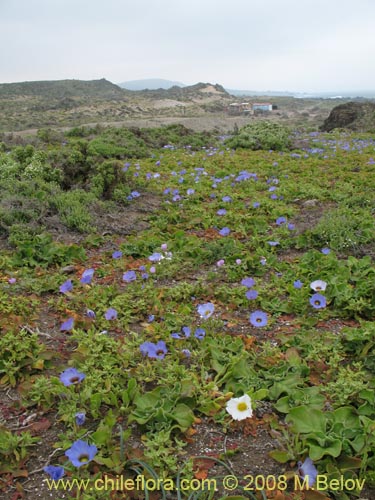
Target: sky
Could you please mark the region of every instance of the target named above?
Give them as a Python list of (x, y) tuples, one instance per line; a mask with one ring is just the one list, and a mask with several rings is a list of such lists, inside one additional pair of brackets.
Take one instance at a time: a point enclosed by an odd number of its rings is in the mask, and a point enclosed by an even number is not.
[(105, 78), (115, 83), (138, 79), (161, 78), (179, 81), (189, 85), (199, 82), (218, 83), (229, 89), (256, 90), (285, 90), (303, 92), (354, 90), (373, 90), (375, 86), (375, 37), (374, 32), (375, 0), (0, 0), (0, 83), (42, 80), (77, 79), (86, 80)]

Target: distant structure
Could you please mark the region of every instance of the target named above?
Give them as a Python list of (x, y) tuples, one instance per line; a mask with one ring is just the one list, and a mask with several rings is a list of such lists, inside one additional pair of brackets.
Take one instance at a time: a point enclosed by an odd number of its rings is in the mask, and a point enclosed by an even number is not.
[(252, 107), (253, 112), (258, 111), (264, 112), (268, 112), (272, 111), (273, 108), (271, 103), (254, 103), (253, 102)]
[(240, 103), (237, 102), (229, 104), (227, 108), (228, 114), (233, 116), (246, 115), (251, 115), (261, 113), (265, 113), (270, 112), (274, 109), (277, 109), (277, 106), (272, 105), (271, 103), (262, 102), (256, 103), (242, 102)]
[(230, 115), (252, 114), (252, 111), (250, 103), (246, 102), (241, 102), (243, 103), (232, 103), (228, 106), (227, 110)]

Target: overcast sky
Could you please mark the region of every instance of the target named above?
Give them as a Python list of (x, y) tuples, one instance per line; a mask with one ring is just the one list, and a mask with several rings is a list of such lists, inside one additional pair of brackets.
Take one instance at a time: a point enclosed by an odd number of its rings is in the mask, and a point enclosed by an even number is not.
[(151, 78), (164, 78), (191, 84), (201, 81), (221, 84), (232, 89), (309, 91), (375, 89), (375, 37), (374, 32), (375, 0), (0, 0), (0, 82), (67, 79), (96, 79), (104, 77), (115, 83), (136, 79)]

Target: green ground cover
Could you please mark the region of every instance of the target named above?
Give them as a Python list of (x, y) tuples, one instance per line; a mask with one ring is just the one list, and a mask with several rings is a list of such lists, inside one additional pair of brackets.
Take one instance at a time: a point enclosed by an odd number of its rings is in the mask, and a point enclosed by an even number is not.
[[(232, 150), (222, 139), (213, 147), (201, 147), (202, 136), (194, 135), (193, 147), (174, 140), (176, 131), (168, 131), (168, 142), (160, 149), (161, 132), (149, 132), (149, 144), (142, 134), (108, 130), (91, 135), (74, 130), (60, 144), (48, 142), (9, 148), (5, 143), (0, 158), (0, 228), (4, 243), (0, 258), (0, 389), (17, 391), (17, 402), (1, 407), (5, 420), (0, 423), (1, 491), (23, 490), (22, 478), (27, 476), (45, 431), (14, 430), (5, 417), (21, 411), (52, 421), (53, 441), (39, 467), (54, 465), (69, 478), (97, 479), (106, 474), (125, 474), (130, 478), (139, 473), (160, 478), (199, 478), (212, 473), (242, 475), (255, 464), (244, 462), (242, 445), (210, 457), (216, 468), (211, 472), (194, 458), (200, 426), (208, 424), (227, 437), (237, 432), (245, 442), (251, 432), (266, 428), (273, 446), (263, 452), (280, 476), (285, 476), (289, 488), (263, 488), (258, 494), (237, 487), (235, 498), (335, 498), (343, 500), (360, 496), (360, 490), (293, 491), (292, 483), (300, 462), (312, 460), (314, 469), (329, 479), (364, 479), (367, 489), (375, 486), (375, 407), (374, 384), (375, 354), (375, 225), (375, 141), (369, 136), (311, 133), (307, 149), (291, 151), (287, 142), (279, 150)], [(121, 493), (76, 490), (71, 498), (220, 498), (211, 491), (163, 493)], [(102, 227), (101, 213), (127, 220), (139, 213), (148, 224), (119, 235), (115, 226)], [(252, 415), (242, 419), (240, 405), (234, 419), (227, 409), (228, 402), (246, 395), (251, 398)], [(145, 206), (156, 199), (158, 208), (146, 211)], [(57, 232), (51, 231), (51, 220), (57, 225)]]

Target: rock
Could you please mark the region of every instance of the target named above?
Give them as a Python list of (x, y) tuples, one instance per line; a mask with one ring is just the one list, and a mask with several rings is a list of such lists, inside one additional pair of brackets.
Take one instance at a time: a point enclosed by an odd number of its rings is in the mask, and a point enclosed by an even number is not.
[(62, 268), (61, 267), (61, 272), (65, 274), (71, 274), (75, 272), (76, 271), (76, 267), (73, 265), (68, 265)]
[(368, 101), (360, 102), (350, 102), (339, 105), (332, 109), (328, 117), (320, 128), (321, 131), (325, 132), (329, 132), (337, 128), (346, 128), (355, 131), (369, 131), (367, 132), (375, 131), (375, 102)]
[(314, 207), (318, 204), (318, 200), (314, 199), (310, 199), (312, 200), (306, 200), (302, 205), (305, 207)]

